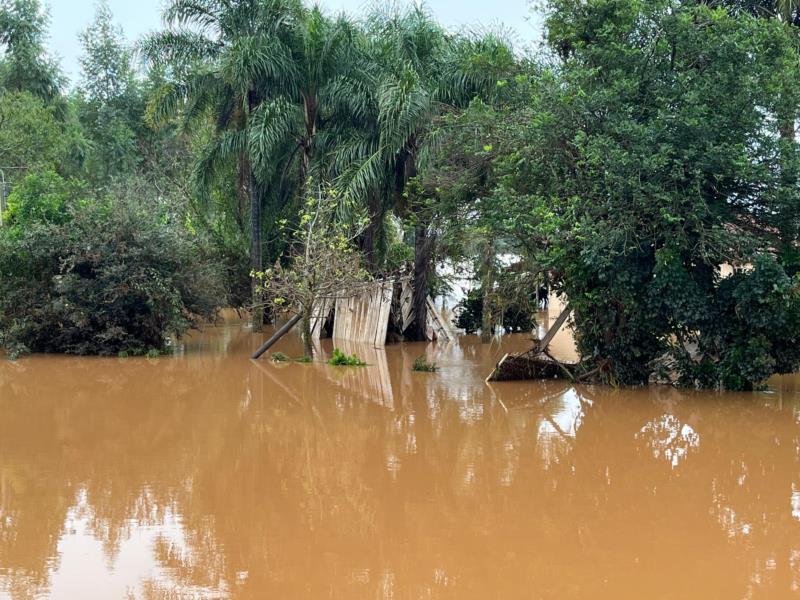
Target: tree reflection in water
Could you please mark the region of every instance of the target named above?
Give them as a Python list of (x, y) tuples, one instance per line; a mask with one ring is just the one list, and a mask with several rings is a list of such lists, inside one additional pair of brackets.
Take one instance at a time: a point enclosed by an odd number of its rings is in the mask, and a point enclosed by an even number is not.
[(652, 452), (656, 459), (662, 458), (669, 462), (672, 468), (676, 468), (682, 460), (688, 456), (691, 451), (698, 451), (700, 444), (700, 435), (689, 425), (681, 422), (673, 414), (663, 414), (655, 420), (649, 422), (636, 434), (636, 438), (644, 441), (646, 445)]
[[(413, 373), (410, 366), (425, 346), (397, 346), (369, 359), (371, 368), (337, 370), (325, 365), (251, 363), (245, 358), (256, 340), (232, 326), (195, 337), (177, 357), (152, 361), (37, 357), (0, 365), (0, 598), (79, 597), (182, 598), (783, 598), (797, 592), (800, 581), (800, 428), (794, 378), (780, 380), (773, 395), (716, 395), (657, 389), (618, 390), (538, 382), (485, 385), (481, 378), (507, 347), (483, 346), (466, 341), (428, 357), (441, 365), (436, 374)], [(297, 355), (290, 339), (280, 350)], [(504, 344), (525, 344), (510, 337)]]

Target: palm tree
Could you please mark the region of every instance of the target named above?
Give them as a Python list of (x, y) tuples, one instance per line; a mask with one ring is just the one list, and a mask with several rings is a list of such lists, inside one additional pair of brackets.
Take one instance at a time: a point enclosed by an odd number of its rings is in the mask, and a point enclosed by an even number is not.
[[(151, 64), (171, 71), (173, 76), (151, 103), (150, 116), (153, 123), (162, 123), (179, 115), (184, 128), (212, 120), (213, 134), (203, 150), (195, 169), (196, 179), (201, 189), (207, 186), (212, 177), (234, 163), (238, 176), (240, 205), (245, 195), (249, 196), (250, 244), (250, 267), (255, 272), (263, 271), (262, 246), (262, 214), (264, 189), (275, 194), (276, 169), (264, 161), (257, 150), (263, 147), (264, 124), (274, 107), (267, 103), (272, 89), (291, 90), (298, 76), (293, 54), (294, 31), (303, 20), (305, 10), (300, 0), (242, 0), (238, 2), (219, 2), (215, 0), (172, 0), (164, 10), (165, 30), (147, 37), (142, 44), (142, 51)], [(263, 327), (263, 313), (254, 283), (253, 330), (258, 331)]]
[[(373, 100), (364, 105), (375, 112), (362, 136), (354, 138), (351, 164), (342, 178), (347, 193), (363, 199), (369, 208), (370, 225), (366, 231), (375, 237), (386, 210), (392, 208), (416, 218), (415, 230), (415, 255), (413, 271), (415, 324), (410, 336), (424, 340), (429, 275), (436, 242), (436, 232), (431, 221), (423, 219), (416, 205), (407, 201), (406, 186), (431, 159), (445, 132), (439, 126), (440, 116), (463, 107), (476, 97), (489, 97), (498, 80), (507, 75), (515, 60), (508, 46), (495, 36), (456, 36), (448, 34), (423, 10), (417, 7), (407, 11), (374, 14), (368, 24), (368, 53), (377, 60)], [(368, 256), (374, 253), (373, 239), (369, 238), (365, 250)]]
[[(351, 111), (358, 111), (358, 105), (367, 91), (358, 81), (361, 62), (357, 42), (361, 31), (344, 16), (333, 19), (327, 17), (315, 6), (305, 12), (292, 31), (291, 48), (293, 68), (290, 76), (267, 90), (267, 98), (258, 112), (254, 114), (253, 126), (254, 134), (251, 138), (251, 151), (259, 167), (266, 169), (270, 165), (280, 164), (283, 172), (297, 171), (298, 197), (302, 199), (308, 178), (316, 174), (320, 180), (327, 174), (323, 153), (317, 153), (317, 139), (327, 130), (340, 131), (339, 122), (351, 118)], [(326, 137), (328, 144), (336, 136), (329, 133)], [(288, 155), (283, 147), (288, 139)]]
[[(232, 161), (237, 161), (239, 178), (250, 193), (251, 270), (263, 271), (261, 232), (264, 195), (279, 205), (304, 198), (307, 179), (319, 169), (316, 158), (316, 139), (321, 130), (332, 125), (357, 103), (364, 89), (349, 82), (355, 70), (357, 28), (345, 18), (329, 19), (316, 7), (307, 10), (299, 0), (247, 0), (236, 3), (221, 3), (210, 0), (174, 0), (165, 12), (165, 20), (178, 31), (168, 30), (149, 38), (143, 47), (150, 60), (187, 65), (184, 74), (166, 89), (152, 108), (156, 121), (181, 112), (186, 123), (212, 116), (216, 131), (196, 167), (198, 182), (205, 185)], [(259, 328), (264, 316), (254, 313), (254, 328)], [(260, 304), (254, 284), (254, 306)]]

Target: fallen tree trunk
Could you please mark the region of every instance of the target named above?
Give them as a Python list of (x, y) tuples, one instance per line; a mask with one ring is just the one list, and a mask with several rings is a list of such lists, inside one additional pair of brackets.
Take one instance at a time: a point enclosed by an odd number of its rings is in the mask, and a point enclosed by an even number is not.
[(293, 317), (279, 329), (251, 356), (251, 359), (258, 359), (273, 345), (297, 324), (301, 319), (301, 315), (298, 314)]

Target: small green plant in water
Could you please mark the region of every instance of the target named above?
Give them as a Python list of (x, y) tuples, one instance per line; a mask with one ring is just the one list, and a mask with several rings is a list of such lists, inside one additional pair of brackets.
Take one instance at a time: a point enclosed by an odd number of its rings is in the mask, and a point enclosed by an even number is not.
[(146, 352), (146, 358), (152, 359), (154, 358), (158, 358), (161, 354), (161, 353), (158, 349), (152, 348)]
[(414, 362), (412, 367), (412, 371), (425, 372), (436, 372), (438, 368), (436, 363), (428, 362), (424, 356), (419, 356)]
[(309, 363), (313, 362), (313, 358), (307, 355), (304, 355), (294, 359), (295, 362), (302, 363)]
[(275, 352), (271, 354), (271, 360), (274, 362), (287, 362), (291, 360), (290, 357), (285, 354), (281, 352)]
[(355, 354), (348, 356), (343, 352), (337, 348), (334, 348), (332, 357), (329, 359), (328, 364), (336, 366), (365, 366), (367, 363), (359, 359)]

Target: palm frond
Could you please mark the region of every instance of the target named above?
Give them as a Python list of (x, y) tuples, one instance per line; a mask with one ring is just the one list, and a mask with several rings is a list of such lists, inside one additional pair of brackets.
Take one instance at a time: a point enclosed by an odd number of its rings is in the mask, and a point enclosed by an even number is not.
[(273, 167), (277, 163), (276, 156), (276, 150), (289, 141), (302, 125), (302, 115), (296, 105), (290, 103), (284, 99), (279, 99), (263, 103), (252, 113), (248, 133), (247, 147), (254, 168), (258, 171), (263, 171)]
[(220, 44), (198, 32), (165, 30), (148, 35), (139, 43), (137, 49), (149, 64), (159, 67), (181, 65), (212, 61), (219, 55), (221, 48)]

